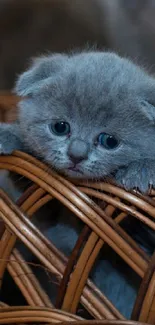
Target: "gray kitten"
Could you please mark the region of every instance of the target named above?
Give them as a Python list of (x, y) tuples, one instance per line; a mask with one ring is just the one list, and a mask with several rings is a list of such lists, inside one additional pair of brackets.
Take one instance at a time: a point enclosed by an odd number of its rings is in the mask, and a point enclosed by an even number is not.
[[(20, 106), (19, 121), (13, 125), (0, 124), (0, 136), (1, 154), (9, 154), (15, 149), (23, 150), (33, 154), (47, 163), (52, 167), (68, 177), (83, 179), (102, 179), (106, 176), (114, 175), (117, 181), (128, 188), (136, 187), (145, 192), (150, 184), (155, 184), (155, 169), (154, 165), (155, 149), (153, 140), (155, 129), (154, 123), (155, 115), (155, 80), (129, 61), (112, 53), (90, 52), (71, 55), (53, 55), (37, 59), (27, 72), (18, 79), (16, 86), (16, 93), (23, 97)], [(92, 270), (92, 276), (96, 283), (127, 318), (130, 316), (139, 283), (134, 277), (136, 284), (132, 282), (131, 270), (126, 271), (125, 266), (118, 262), (115, 253), (110, 263), (109, 257), (100, 258), (97, 264), (97, 271)], [(78, 236), (79, 229), (73, 229), (61, 214), (55, 226), (49, 223), (42, 225), (39, 221), (38, 225), (43, 233), (68, 255), (71, 253)], [(52, 300), (53, 288), (48, 285), (41, 275), (41, 282), (45, 284)], [(51, 212), (48, 220), (52, 220)], [(124, 275), (120, 274), (124, 268)]]
[(41, 158), (51, 166), (68, 177), (87, 179), (102, 179), (115, 173), (116, 180), (126, 188), (138, 188), (143, 192), (147, 191), (149, 185), (155, 184), (155, 148), (154, 144), (155, 128), (155, 80), (131, 62), (112, 53), (93, 52), (70, 55), (52, 55), (37, 59), (27, 71), (19, 77), (16, 86), (16, 93), (24, 98), (20, 103), (19, 122), (13, 125), (0, 124), (0, 140), (1, 154), (9, 154), (15, 149), (27, 151)]

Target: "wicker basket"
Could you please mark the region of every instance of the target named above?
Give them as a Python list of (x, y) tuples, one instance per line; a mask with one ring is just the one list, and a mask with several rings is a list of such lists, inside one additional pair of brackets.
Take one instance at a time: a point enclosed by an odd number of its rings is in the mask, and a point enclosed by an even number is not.
[[(151, 191), (150, 196), (144, 196), (134, 193), (130, 193), (114, 185), (105, 183), (94, 183), (74, 185), (54, 172), (47, 170), (45, 165), (25, 153), (16, 152), (11, 156), (0, 156), (0, 169), (8, 170), (24, 176), (34, 183), (22, 196), (15, 205), (1, 189), (0, 192), (1, 241), (0, 246), (0, 277), (2, 282), (4, 273), (7, 268), (26, 300), (29, 307), (10, 307), (1, 303), (0, 324), (56, 323), (62, 321), (67, 324), (74, 320), (76, 324), (89, 324), (93, 323), (100, 324), (133, 324), (139, 322), (155, 324), (155, 255), (150, 258), (122, 228), (119, 224), (127, 215), (131, 215), (155, 230), (155, 204), (154, 199), (155, 191)], [(141, 284), (133, 311), (131, 321), (127, 321), (100, 290), (96, 287), (88, 277), (101, 248), (106, 242), (141, 278)], [(69, 259), (68, 259), (51, 243), (42, 235), (29, 219), (37, 210), (51, 200), (56, 198), (73, 212), (77, 218), (81, 219), (85, 225), (81, 234)], [(56, 274), (60, 282), (57, 299), (56, 306), (53, 306), (49, 298), (39, 284), (29, 265), (24, 261), (23, 257), (16, 248), (14, 248), (17, 238), (21, 240), (50, 272)], [(94, 319), (85, 321), (77, 315), (79, 301)], [(102, 208), (91, 198), (98, 199), (103, 202)]]

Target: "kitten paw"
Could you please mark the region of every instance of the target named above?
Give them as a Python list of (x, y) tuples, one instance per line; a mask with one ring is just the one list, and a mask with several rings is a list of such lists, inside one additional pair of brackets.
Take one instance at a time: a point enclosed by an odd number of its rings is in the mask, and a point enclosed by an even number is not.
[(8, 141), (5, 137), (1, 138), (3, 137), (0, 137), (0, 155), (7, 155), (12, 154), (12, 152), (16, 149), (15, 142), (16, 141), (11, 142), (13, 141)]
[(14, 151), (13, 147), (12, 149), (10, 145), (8, 146), (9, 145), (5, 146), (5, 144), (0, 144), (0, 155), (8, 155), (12, 154), (12, 152)]
[(13, 132), (12, 131), (13, 127), (9, 125), (5, 124), (7, 125), (0, 124), (0, 155), (7, 155), (11, 154), (14, 150), (20, 150), (21, 148), (21, 143), (17, 135)]
[(120, 168), (117, 172), (115, 176), (117, 183), (121, 185), (126, 189), (129, 190), (133, 189), (137, 189), (141, 192), (144, 193), (148, 192), (151, 187), (155, 187), (155, 161), (143, 161), (141, 162), (135, 162), (131, 163), (128, 167)]

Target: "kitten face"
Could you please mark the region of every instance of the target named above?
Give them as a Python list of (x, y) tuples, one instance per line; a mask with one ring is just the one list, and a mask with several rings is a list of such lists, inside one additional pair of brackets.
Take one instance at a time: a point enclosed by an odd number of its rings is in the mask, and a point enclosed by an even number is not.
[[(105, 53), (85, 53), (69, 57), (65, 56), (58, 59), (49, 56), (47, 65), (47, 58), (45, 58), (32, 69), (27, 72), (22, 76), (17, 85), (17, 93), (26, 95), (27, 99), (23, 100), (20, 105), (20, 120), (21, 132), (28, 147), (39, 157), (41, 157), (54, 168), (67, 176), (75, 178), (100, 179), (112, 173), (121, 166), (126, 165), (135, 160), (142, 158), (145, 152), (145, 159), (148, 147), (152, 146), (152, 153), (148, 152), (148, 156), (155, 153), (153, 138), (155, 133), (154, 124), (154, 107), (152, 103), (152, 90), (154, 86), (154, 80), (138, 68), (128, 61), (113, 54)], [(56, 63), (52, 66), (55, 59)]]

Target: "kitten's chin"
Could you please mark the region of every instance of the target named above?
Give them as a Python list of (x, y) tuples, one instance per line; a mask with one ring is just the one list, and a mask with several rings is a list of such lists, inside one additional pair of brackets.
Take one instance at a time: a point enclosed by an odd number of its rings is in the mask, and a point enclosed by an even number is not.
[(63, 176), (69, 178), (67, 179), (77, 180), (75, 179), (81, 180), (88, 179), (92, 178), (90, 174), (90, 176), (86, 175), (83, 171), (77, 168), (67, 168), (65, 169), (57, 169), (58, 173), (61, 173)]
[(96, 176), (91, 173), (92, 174), (88, 173), (88, 174), (80, 170), (81, 171), (69, 169), (68, 168), (66, 169), (60, 170), (56, 170), (60, 173), (65, 177), (66, 177), (70, 180), (77, 181), (75, 180), (82, 181), (99, 181), (99, 180), (101, 181), (113, 183), (113, 182), (115, 183), (112, 176), (104, 175), (96, 175)]
[(85, 173), (80, 170), (80, 171), (68, 169), (64, 169), (66, 170), (59, 170), (60, 173), (65, 177), (66, 177), (70, 180), (76, 181), (76, 180), (80, 181), (87, 180), (91, 180), (93, 179), (92, 174), (89, 174), (89, 175)]
[(66, 169), (68, 170), (63, 170), (62, 173), (63, 175), (69, 177), (67, 178), (78, 179), (82, 179), (86, 178), (86, 174), (85, 176), (84, 173), (82, 171), (78, 170), (70, 169)]

